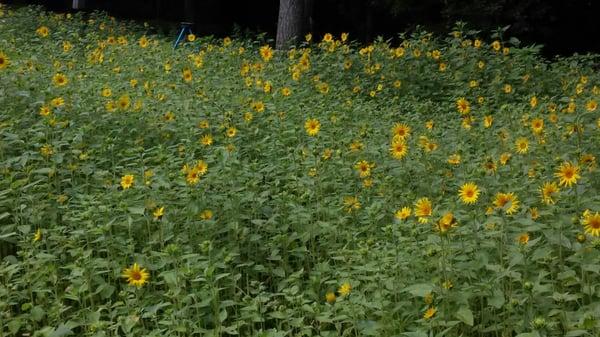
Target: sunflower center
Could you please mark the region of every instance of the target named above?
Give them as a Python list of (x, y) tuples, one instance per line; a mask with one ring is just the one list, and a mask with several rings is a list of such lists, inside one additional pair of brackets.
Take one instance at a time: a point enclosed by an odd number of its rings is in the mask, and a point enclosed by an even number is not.
[(133, 271), (131, 274), (131, 278), (136, 281), (138, 281), (142, 279), (142, 275), (141, 272), (137, 271)]
[(472, 190), (467, 190), (466, 192), (466, 196), (470, 198), (473, 197), (474, 193), (474, 191)]
[(565, 177), (569, 179), (573, 177), (574, 173), (572, 170), (566, 170), (564, 174)]
[(589, 222), (589, 226), (595, 229), (600, 229), (600, 218), (596, 217), (594, 218), (592, 218)]

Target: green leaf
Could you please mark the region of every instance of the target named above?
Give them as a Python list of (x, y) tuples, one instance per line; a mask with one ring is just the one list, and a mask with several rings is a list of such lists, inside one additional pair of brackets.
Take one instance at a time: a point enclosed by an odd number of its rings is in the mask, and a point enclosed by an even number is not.
[(45, 315), (45, 313), (44, 309), (40, 306), (37, 306), (33, 307), (30, 313), (32, 319), (37, 322), (41, 321)]
[(418, 284), (412, 285), (403, 289), (402, 291), (411, 293), (412, 295), (422, 297), (426, 296), (427, 294), (432, 292), (433, 288), (433, 284), (424, 283), (420, 283), (422, 284)]
[(138, 215), (143, 215), (145, 211), (145, 207), (141, 206), (137, 206), (135, 207), (128, 207), (128, 211), (133, 214)]
[(465, 306), (461, 306), (463, 307), (460, 307), (455, 316), (464, 323), (470, 326), (473, 326), (474, 322), (473, 315), (472, 311), (467, 307)]
[(71, 335), (73, 334), (72, 330), (65, 325), (63, 324), (62, 324), (48, 336), (51, 337), (60, 337), (64, 336)]

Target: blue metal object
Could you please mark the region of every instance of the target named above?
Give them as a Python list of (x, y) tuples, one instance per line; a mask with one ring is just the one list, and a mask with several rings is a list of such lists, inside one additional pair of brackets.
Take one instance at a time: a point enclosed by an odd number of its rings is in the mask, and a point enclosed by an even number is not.
[(187, 35), (192, 33), (191, 26), (194, 24), (190, 22), (181, 22), (181, 28), (178, 36), (174, 44), (174, 49), (176, 49), (179, 43), (187, 37)]

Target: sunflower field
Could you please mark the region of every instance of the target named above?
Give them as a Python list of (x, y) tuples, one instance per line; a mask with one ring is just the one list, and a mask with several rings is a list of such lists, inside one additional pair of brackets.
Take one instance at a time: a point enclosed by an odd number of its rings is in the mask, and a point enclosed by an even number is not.
[(600, 80), (598, 55), (544, 59), (538, 46), (523, 47), (515, 38), (469, 30), (461, 22), (445, 37), (421, 31), (400, 35), (400, 46), (381, 39), (368, 46), (357, 45), (347, 34), (310, 36), (295, 49), (276, 51), (259, 35), (255, 40), (190, 36), (174, 50), (173, 37), (156, 34), (152, 26), (118, 20), (102, 13), (56, 14), (33, 7), (1, 7), (0, 13), (0, 336), (322, 336), (491, 337), (600, 336), (600, 176), (596, 158), (600, 153)]

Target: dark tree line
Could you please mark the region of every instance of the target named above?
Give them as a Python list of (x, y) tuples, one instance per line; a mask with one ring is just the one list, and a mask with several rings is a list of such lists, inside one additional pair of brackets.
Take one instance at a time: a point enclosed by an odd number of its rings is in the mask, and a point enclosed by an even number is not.
[[(600, 34), (600, 0), (571, 0), (567, 1), (547, 0), (262, 0), (258, 1), (236, 0), (225, 1), (221, 0), (85, 0), (86, 10), (99, 9), (106, 10), (115, 16), (169, 23), (174, 27), (178, 21), (194, 21), (197, 34), (209, 34), (220, 36), (231, 34), (235, 25), (238, 32), (266, 32), (267, 36), (278, 40), (277, 47), (282, 47), (308, 32), (318, 36), (326, 32), (334, 33), (349, 32), (352, 39), (367, 42), (380, 35), (386, 38), (396, 38), (398, 32), (411, 31), (418, 25), (432, 32), (447, 33), (456, 21), (466, 21), (471, 29), (482, 30), (482, 38), (498, 27), (510, 25), (507, 34), (518, 38), (529, 44), (533, 43), (546, 45), (544, 52), (548, 55), (593, 52), (600, 52), (600, 45), (597, 41)], [(3, 0), (8, 3), (35, 3), (42, 4), (54, 10), (69, 10), (73, 0)]]

